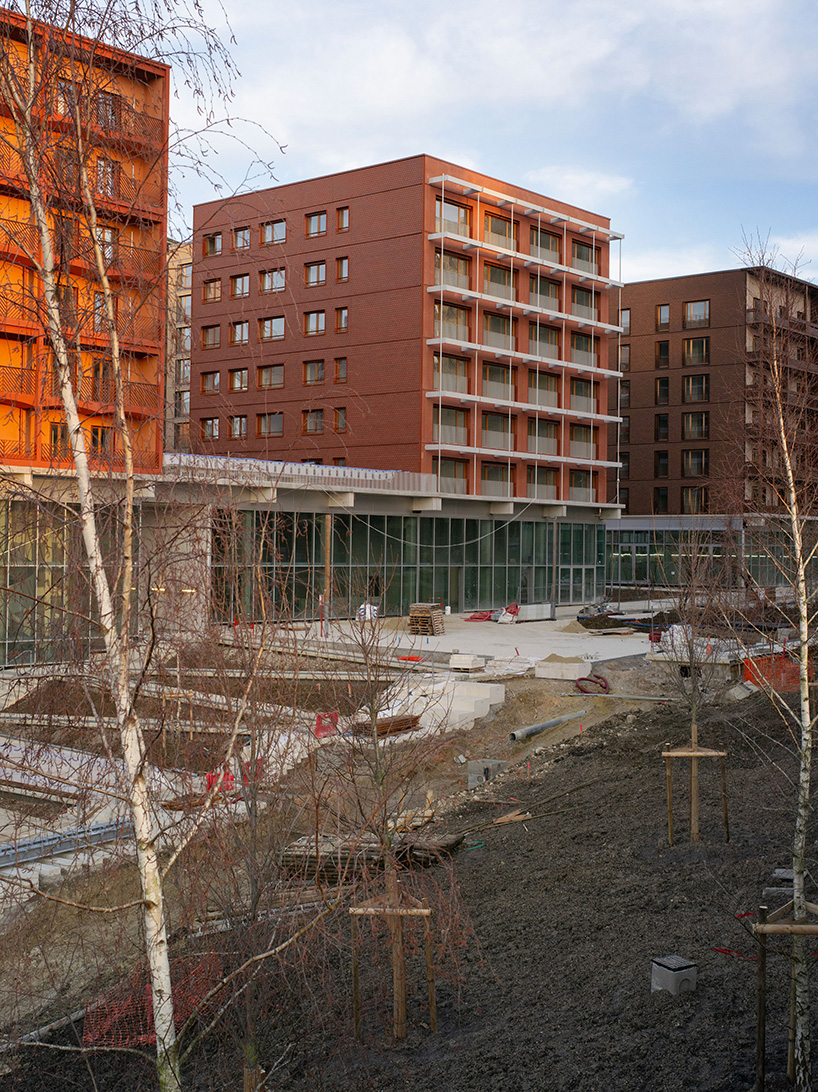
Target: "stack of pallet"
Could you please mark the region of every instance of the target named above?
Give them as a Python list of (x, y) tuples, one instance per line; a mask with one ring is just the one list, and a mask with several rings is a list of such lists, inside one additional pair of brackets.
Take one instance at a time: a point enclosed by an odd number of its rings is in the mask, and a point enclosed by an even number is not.
[(438, 604), (428, 603), (415, 603), (410, 606), (409, 623), (409, 630), (410, 634), (433, 636), (444, 634), (444, 613)]

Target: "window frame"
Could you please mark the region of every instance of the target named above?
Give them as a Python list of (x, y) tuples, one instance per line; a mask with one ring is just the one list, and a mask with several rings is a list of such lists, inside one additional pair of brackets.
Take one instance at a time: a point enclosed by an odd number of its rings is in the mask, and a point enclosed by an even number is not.
[[(704, 299), (702, 300), (688, 301), (683, 304), (683, 329), (696, 329), (710, 326), (710, 299)], [(695, 317), (692, 311), (692, 309), (701, 306), (703, 310), (703, 317)]]
[(336, 208), (336, 233), (342, 233), (349, 230), (350, 214), (349, 206), (343, 206)]
[[(267, 270), (263, 270), (259, 272), (259, 294), (265, 294), (275, 293), (286, 290), (286, 267), (277, 267)], [(276, 284), (276, 277), (280, 274), (280, 283)], [(264, 280), (269, 277), (269, 287)]]
[[(283, 340), (286, 335), (285, 315), (276, 315), (274, 316), (266, 316), (258, 319), (258, 337), (260, 342), (265, 342)], [(274, 333), (276, 323), (281, 323), (281, 333)], [(266, 324), (270, 324), (269, 328), (270, 332), (265, 334), (265, 328)]]
[(349, 309), (346, 305), (335, 309), (335, 333), (344, 333), (348, 332), (349, 326)]
[(670, 303), (656, 304), (655, 315), (655, 328), (656, 332), (662, 332), (670, 330)]
[(201, 327), (201, 347), (203, 351), (208, 350), (217, 349), (221, 347), (221, 324), (213, 324), (211, 325), (205, 325)]
[(304, 283), (306, 288), (312, 288), (322, 286), (326, 284), (326, 261), (323, 259), (305, 263), (304, 268)]
[(325, 363), (324, 359), (313, 359), (303, 361), (302, 385), (307, 386), (313, 386), (322, 385), (325, 381)]
[[(268, 411), (256, 415), (256, 437), (265, 439), (273, 437), (283, 436), (283, 421), (284, 415), (283, 411)], [(276, 418), (281, 426), (278, 430), (273, 430), (269, 428), (266, 430), (262, 429), (262, 421), (266, 421), (268, 425), (272, 423)]]
[[(702, 374), (684, 375), (682, 383), (682, 404), (698, 404), (710, 402), (710, 378), (709, 373), (700, 373)], [(701, 381), (701, 386), (703, 390), (703, 397), (694, 397), (694, 386), (697, 381)]]
[(337, 433), (345, 433), (347, 430), (347, 412), (346, 407), (334, 407), (333, 415), (333, 431)]
[(211, 278), (202, 282), (202, 303), (208, 303), (217, 302), (221, 301), (222, 295), (222, 279), (220, 278)]
[(230, 346), (244, 346), (249, 344), (249, 320), (243, 319), (230, 322), (229, 337), (229, 342)]
[(325, 236), (327, 232), (327, 219), (326, 210), (305, 214), (305, 238), (312, 238)]
[(348, 370), (348, 357), (339, 357), (334, 359), (334, 378), (333, 382), (337, 384), (344, 384), (347, 382)]
[[(246, 368), (228, 369), (228, 390), (231, 392), (243, 392), (248, 390), (249, 386), (249, 369), (245, 367)], [(243, 383), (239, 377), (243, 376)]]
[[(239, 273), (230, 276), (230, 299), (241, 299), (249, 297), (250, 293), (250, 273)], [(242, 286), (247, 289), (244, 291), (237, 291), (240, 282), (242, 282)]]
[(233, 440), (247, 440), (247, 414), (237, 414), (235, 415), (230, 415), (228, 419), (228, 439)]
[(217, 441), (220, 437), (220, 418), (217, 416), (200, 419), (200, 436), (203, 441)]
[(324, 413), (323, 408), (317, 408), (302, 410), (302, 434), (309, 435), (318, 435), (323, 434), (324, 428)]
[(654, 405), (670, 405), (669, 377), (660, 377), (655, 380), (654, 395)]
[[(326, 331), (326, 311), (322, 309), (313, 311), (305, 311), (303, 314), (303, 330), (304, 336), (310, 337), (323, 335)], [(313, 318), (315, 321), (315, 329), (311, 328)]]
[(220, 394), (220, 370), (200, 373), (200, 393), (204, 395)]
[(220, 256), (222, 252), (222, 231), (208, 233), (202, 237), (202, 255), (204, 258)]
[[(286, 219), (278, 219), (262, 222), (259, 226), (259, 240), (261, 246), (281, 244), (286, 241)], [(280, 238), (276, 237), (279, 224), (283, 229), (280, 233)]]
[(348, 256), (340, 256), (336, 258), (336, 283), (346, 283), (349, 279), (349, 261)]
[[(258, 365), (256, 371), (256, 390), (270, 390), (283, 388), (285, 384), (285, 366), (282, 362), (277, 364), (272, 364)], [(262, 373), (269, 372), (271, 377), (279, 374), (275, 369), (280, 369), (281, 382), (262, 383)]]

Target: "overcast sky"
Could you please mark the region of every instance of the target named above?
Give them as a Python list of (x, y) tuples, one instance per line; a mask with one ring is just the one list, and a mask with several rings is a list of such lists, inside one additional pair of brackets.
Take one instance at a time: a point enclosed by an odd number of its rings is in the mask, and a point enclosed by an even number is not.
[[(737, 266), (743, 233), (768, 235), (789, 261), (802, 255), (801, 275), (818, 281), (818, 56), (818, 6), (810, 0), (497, 0), (294, 0), (223, 0), (236, 43), (232, 53), (241, 72), (232, 111), (269, 131), (283, 151), (251, 125), (236, 130), (273, 167), (274, 177), (256, 170), (251, 187), (245, 181), (253, 156), (240, 142), (219, 144), (218, 165), (230, 189), (258, 188), (425, 152), (604, 214), (626, 237), (622, 250), (623, 278), (634, 280)], [(187, 181), (182, 191), (187, 205), (216, 196), (208, 183)], [(191, 117), (183, 92), (173, 106), (182, 122)]]

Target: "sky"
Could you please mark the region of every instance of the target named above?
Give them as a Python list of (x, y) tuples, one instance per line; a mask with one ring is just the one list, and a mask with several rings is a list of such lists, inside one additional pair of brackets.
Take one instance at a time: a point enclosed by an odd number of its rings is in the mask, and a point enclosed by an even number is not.
[[(224, 193), (275, 185), (425, 152), (610, 217), (613, 228), (625, 234), (621, 255), (623, 280), (630, 281), (734, 267), (743, 263), (747, 238), (760, 238), (787, 263), (798, 262), (799, 275), (818, 282), (818, 6), (811, 0), (493, 0), (290, 0), (221, 0), (235, 43), (230, 49), (240, 74), (235, 81), (230, 138), (213, 133), (210, 161), (220, 171)], [(211, 179), (188, 177), (179, 186), (184, 207), (216, 197)], [(195, 126), (197, 117), (182, 81), (170, 109), (182, 126)], [(225, 27), (215, 0), (209, 0), (212, 25)]]

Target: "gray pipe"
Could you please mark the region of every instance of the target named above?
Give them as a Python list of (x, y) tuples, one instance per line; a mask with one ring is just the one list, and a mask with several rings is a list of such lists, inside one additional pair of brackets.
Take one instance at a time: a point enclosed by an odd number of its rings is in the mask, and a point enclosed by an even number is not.
[(585, 715), (587, 711), (585, 709), (575, 712), (569, 713), (542, 723), (516, 730), (509, 735), (510, 741), (514, 742), (522, 740), (538, 734), (550, 728), (554, 727), (571, 720)]

